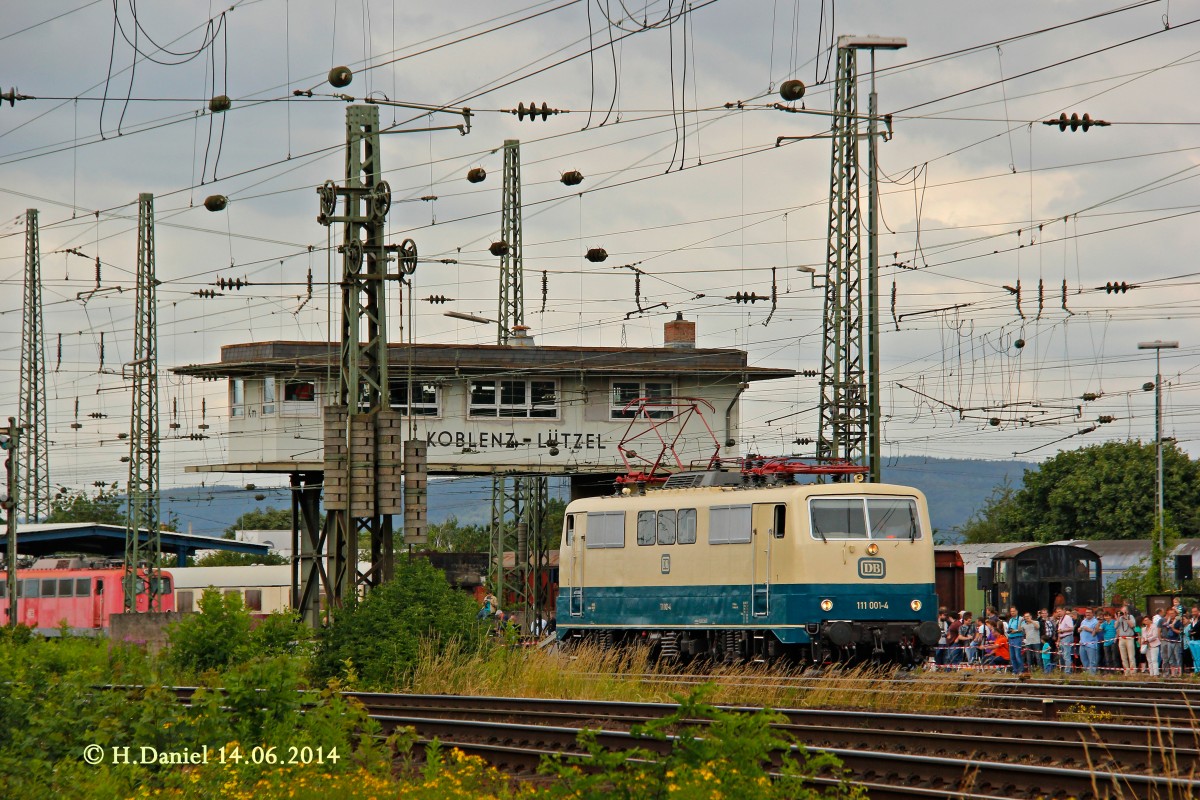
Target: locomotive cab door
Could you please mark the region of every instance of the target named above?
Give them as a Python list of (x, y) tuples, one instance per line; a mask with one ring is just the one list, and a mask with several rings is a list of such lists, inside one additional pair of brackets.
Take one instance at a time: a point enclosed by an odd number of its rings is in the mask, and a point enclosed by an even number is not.
[(570, 553), (569, 578), (570, 582), (569, 611), (571, 616), (582, 616), (583, 610), (584, 562), (586, 531), (580, 530), (579, 522), (586, 517), (582, 514), (567, 514), (565, 521), (565, 544)]
[(752, 509), (752, 563), (751, 608), (753, 616), (767, 616), (770, 610), (770, 573), (771, 551), (773, 540), (784, 536), (786, 528), (786, 506), (782, 504), (753, 504)]

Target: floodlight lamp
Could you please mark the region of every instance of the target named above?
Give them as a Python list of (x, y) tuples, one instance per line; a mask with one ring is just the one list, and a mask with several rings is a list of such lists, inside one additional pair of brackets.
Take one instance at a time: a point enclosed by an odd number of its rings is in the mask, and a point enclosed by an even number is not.
[(907, 47), (907, 39), (903, 37), (889, 37), (873, 35), (860, 36), (854, 35), (845, 35), (838, 38), (838, 49), (876, 49), (897, 50)]

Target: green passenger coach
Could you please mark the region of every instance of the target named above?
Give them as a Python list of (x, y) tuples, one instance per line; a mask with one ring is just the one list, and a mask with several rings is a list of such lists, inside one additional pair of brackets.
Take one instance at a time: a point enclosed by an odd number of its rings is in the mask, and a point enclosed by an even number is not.
[(739, 477), (718, 471), (675, 474), (660, 490), (576, 500), (567, 507), (561, 543), (557, 617), (559, 638), (570, 641), (594, 641), (604, 646), (641, 642), (664, 658), (734, 661), (785, 656), (797, 662), (853, 661), (861, 657), (915, 664), (938, 641), (933, 545), (925, 496), (912, 487), (852, 482), (744, 487)]

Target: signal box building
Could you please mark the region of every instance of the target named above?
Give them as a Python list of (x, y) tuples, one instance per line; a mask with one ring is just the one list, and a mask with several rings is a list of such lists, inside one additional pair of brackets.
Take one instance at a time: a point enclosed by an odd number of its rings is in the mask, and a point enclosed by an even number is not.
[[(519, 329), (509, 345), (391, 344), (388, 369), (391, 406), (403, 424), (402, 437), (426, 443), (429, 475), (508, 474), (572, 475), (578, 490), (590, 483), (611, 485), (611, 477), (627, 471), (617, 445), (624, 440), (636, 459), (654, 460), (662, 450), (661, 438), (674, 443), (683, 465), (706, 464), (712, 455), (729, 458), (738, 456), (739, 398), (750, 382), (791, 377), (794, 371), (749, 366), (744, 350), (695, 348), (695, 323), (678, 318), (667, 323), (664, 348), (632, 348), (539, 346)], [(332, 343), (269, 341), (224, 346), (219, 362), (175, 368), (177, 374), (228, 382), (228, 438), (223, 462), (187, 466), (192, 472), (301, 473), (322, 471), (324, 410), (336, 399), (338, 346)], [(693, 397), (701, 413), (671, 417), (690, 403)], [(639, 417), (631, 403), (639, 398), (653, 399)]]

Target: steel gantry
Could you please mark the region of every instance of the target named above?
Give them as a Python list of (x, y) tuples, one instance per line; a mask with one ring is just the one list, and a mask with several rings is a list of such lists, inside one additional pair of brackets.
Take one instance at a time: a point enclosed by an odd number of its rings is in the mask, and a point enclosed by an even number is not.
[[(144, 567), (148, 611), (160, 610), (159, 598), (160, 584), (158, 572), (161, 555), (159, 487), (159, 448), (156, 305), (155, 248), (153, 194), (139, 194), (138, 238), (133, 360), (124, 368), (132, 382), (131, 420), (128, 482), (127, 489), (129, 510), (126, 531), (124, 585), (124, 608), (127, 613), (136, 612), (139, 587), (138, 567)], [(143, 544), (141, 535), (143, 529), (147, 536)]]
[(35, 208), (26, 211), (26, 232), (24, 297), (20, 365), (19, 400), (20, 404), (19, 423), (24, 432), (20, 461), (17, 511), (27, 523), (38, 522), (50, 513), (50, 494), (44, 348), (38, 214)]
[[(518, 613), (526, 632), (533, 632), (540, 610), (542, 576), (548, 567), (548, 551), (543, 523), (548, 496), (548, 482), (545, 476), (497, 476), (493, 478), (490, 529), (489, 564), (489, 586), (499, 599), (501, 606)], [(519, 140), (505, 140), (502, 196), (501, 249), (497, 342), (502, 345), (513, 344), (514, 331), (524, 326), (523, 252), (520, 146)], [(506, 568), (505, 561), (507, 553), (512, 553), (512, 567)], [(524, 391), (524, 381), (512, 381)]]

